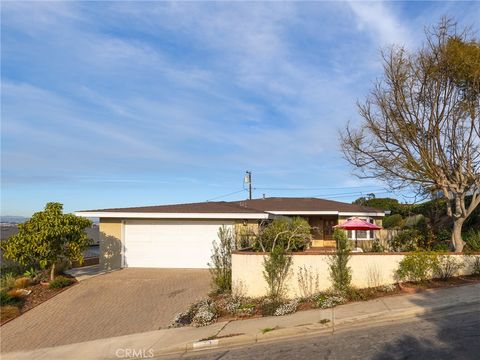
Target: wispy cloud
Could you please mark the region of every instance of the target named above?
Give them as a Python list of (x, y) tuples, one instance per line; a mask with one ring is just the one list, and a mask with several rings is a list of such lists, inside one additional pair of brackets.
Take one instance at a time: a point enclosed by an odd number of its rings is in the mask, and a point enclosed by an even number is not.
[(395, 12), (395, 6), (398, 10), (398, 6), (392, 3), (388, 4), (381, 2), (368, 2), (352, 1), (348, 3), (351, 9), (356, 16), (358, 29), (361, 31), (366, 31), (370, 32), (372, 37), (377, 43), (381, 47), (393, 45), (393, 44), (407, 46), (411, 46), (416, 40), (407, 25), (401, 21), (399, 16)]
[[(246, 168), (253, 170), (261, 183), (319, 185), (350, 184), (350, 168), (339, 158), (337, 133), (347, 121), (357, 118), (355, 101), (365, 96), (372, 80), (380, 75), (378, 49), (391, 43), (416, 44), (422, 36), (423, 25), (436, 21), (428, 4), (414, 5), (414, 12), (399, 3), (258, 3), (150, 2), (146, 3), (112, 2), (83, 3), (79, 2), (3, 2), (2, 8), (2, 179), (8, 202), (42, 190), (45, 197), (31, 196), (38, 202), (56, 194), (55, 189), (75, 183), (76, 189), (94, 194), (99, 207), (128, 205), (117, 197), (123, 183), (132, 203), (157, 195), (161, 201), (202, 200), (215, 196), (219, 188), (241, 188), (241, 174)], [(64, 193), (73, 208), (89, 208), (89, 197)], [(470, 16), (475, 11), (465, 8), (456, 12)], [(155, 191), (148, 184), (170, 184)]]

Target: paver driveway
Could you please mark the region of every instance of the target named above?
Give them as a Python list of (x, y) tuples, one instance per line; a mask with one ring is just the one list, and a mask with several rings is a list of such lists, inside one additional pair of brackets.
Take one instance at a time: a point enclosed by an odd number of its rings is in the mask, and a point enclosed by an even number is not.
[(124, 269), (118, 271), (97, 276), (79, 283), (1, 327), (1, 351), (6, 352), (47, 347), (154, 330), (167, 327), (176, 313), (185, 310), (190, 303), (205, 296), (209, 292), (210, 278), (208, 270), (186, 269)]

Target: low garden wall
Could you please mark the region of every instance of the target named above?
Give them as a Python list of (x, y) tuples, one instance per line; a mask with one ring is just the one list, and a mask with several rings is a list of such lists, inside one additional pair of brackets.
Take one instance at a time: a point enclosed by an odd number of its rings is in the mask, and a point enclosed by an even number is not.
[[(395, 272), (398, 268), (399, 263), (407, 253), (357, 253), (352, 255), (348, 264), (352, 270), (352, 285), (359, 288), (374, 287), (396, 283)], [(232, 283), (233, 291), (251, 297), (260, 297), (267, 295), (267, 284), (263, 275), (263, 260), (267, 253), (251, 252), (237, 252), (232, 255)], [(328, 290), (332, 286), (329, 276), (328, 261), (329, 255), (319, 254), (298, 253), (293, 255), (293, 258), (290, 275), (287, 281), (287, 297), (292, 298), (302, 296), (302, 287), (299, 281), (299, 269), (306, 269), (312, 284), (316, 286), (318, 278), (318, 291)], [(457, 275), (467, 275), (472, 273), (473, 265), (468, 260), (469, 256), (462, 254), (451, 254), (458, 262), (462, 262), (466, 265), (459, 271)], [(472, 256), (480, 257), (480, 253)]]

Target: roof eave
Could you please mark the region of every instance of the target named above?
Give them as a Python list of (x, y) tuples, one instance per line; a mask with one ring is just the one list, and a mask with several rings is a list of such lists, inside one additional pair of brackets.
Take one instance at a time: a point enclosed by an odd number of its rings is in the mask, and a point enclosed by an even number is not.
[(133, 218), (156, 219), (268, 219), (272, 217), (272, 215), (268, 213), (191, 213), (174, 213), (146, 212), (119, 212), (97, 211), (79, 211), (74, 213), (75, 215), (83, 217), (96, 218)]
[(270, 213), (276, 215), (327, 215), (350, 216), (385, 216), (385, 212), (375, 211), (366, 211), (362, 212), (356, 211), (357, 212), (334, 211), (267, 211)]

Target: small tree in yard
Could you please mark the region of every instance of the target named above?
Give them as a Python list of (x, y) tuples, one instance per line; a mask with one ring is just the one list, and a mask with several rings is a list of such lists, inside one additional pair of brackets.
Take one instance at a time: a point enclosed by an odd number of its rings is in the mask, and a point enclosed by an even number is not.
[(232, 251), (234, 248), (235, 241), (232, 230), (224, 225), (218, 229), (218, 236), (219, 242), (213, 241), (213, 250), (211, 258), (212, 262), (208, 264), (210, 268), (214, 290), (217, 293), (221, 293), (230, 292), (232, 287)]
[(288, 252), (294, 250), (302, 249), (308, 244), (311, 239), (311, 229), (307, 221), (301, 218), (283, 218), (275, 220), (266, 226), (262, 231), (259, 237), (257, 246), (264, 252), (268, 250), (270, 252), (264, 259), (263, 265), (264, 269), (263, 274), (268, 286), (269, 296), (273, 299), (277, 300), (282, 298), (285, 294), (286, 289), (285, 284), (290, 274), (292, 259)]
[(335, 254), (330, 256), (329, 263), (329, 268), (330, 276), (332, 283), (334, 289), (341, 292), (345, 292), (350, 286), (351, 278), (351, 268), (347, 266), (350, 258), (350, 250), (349, 246), (348, 239), (344, 231), (340, 229), (334, 229), (334, 238), (337, 243), (337, 249)]
[(16, 262), (23, 266), (40, 266), (46, 268), (50, 268), (50, 279), (53, 280), (55, 275), (55, 265), (60, 259), (65, 258), (70, 260), (83, 262), (83, 252), (88, 246), (90, 242), (85, 232), (86, 228), (91, 226), (91, 221), (71, 214), (63, 214), (63, 205), (59, 203), (55, 203), (51, 202), (46, 205), (44, 211), (37, 212), (28, 220), (24, 223), (18, 225), (19, 231), (17, 234), (12, 236), (1, 244), (1, 248), (3, 252), (3, 256)]
[(279, 299), (283, 297), (286, 289), (285, 287), (285, 283), (289, 275), (292, 262), (292, 257), (286, 253), (285, 249), (277, 245), (264, 259), (263, 267), (264, 266), (263, 274), (268, 286), (269, 292), (269, 297), (273, 299)]
[(341, 137), (342, 149), (346, 159), (359, 170), (358, 176), (364, 178), (374, 178), (383, 180), (393, 189), (409, 187), (423, 195), (436, 191), (443, 192), (446, 202), (448, 216), (453, 220), (452, 245), (456, 251), (461, 252), (464, 246), (461, 235), (463, 224), (480, 203), (480, 42), (466, 31), (458, 32), (454, 23), (447, 19), (442, 19), (438, 27), (426, 32), (426, 44), (421, 50), (409, 53), (405, 48), (393, 47), (383, 53), (384, 77), (375, 86), (365, 103), (359, 105), (359, 114), (364, 119), (358, 128), (347, 127), (346, 132)]
[(263, 228), (258, 236), (254, 245), (255, 250), (260, 250), (264, 252), (271, 251), (278, 245), (288, 251), (295, 251), (302, 250), (307, 246), (311, 239), (311, 228), (308, 222), (304, 219), (299, 217), (293, 218), (282, 218), (276, 219)]

